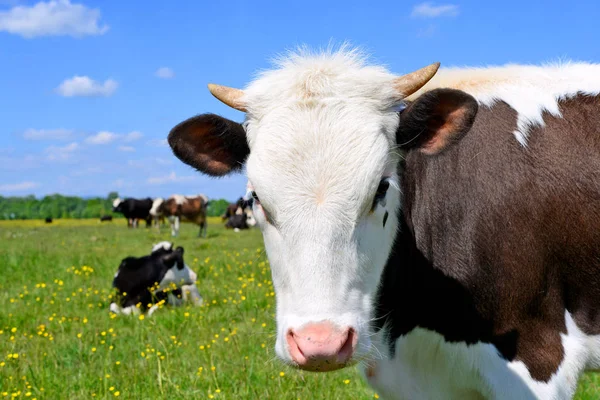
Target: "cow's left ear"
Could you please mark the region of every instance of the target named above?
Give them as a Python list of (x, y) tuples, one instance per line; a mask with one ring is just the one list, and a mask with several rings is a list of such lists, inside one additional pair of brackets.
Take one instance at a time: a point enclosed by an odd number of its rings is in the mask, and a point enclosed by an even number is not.
[(203, 114), (189, 119), (180, 123), (172, 129), (168, 136), (168, 142), (174, 153), (180, 160), (204, 173), (213, 176), (222, 176), (241, 169), (250, 151), (247, 142), (245, 131), (241, 124), (213, 114)]
[(438, 154), (450, 145), (458, 140), (471, 129), (478, 110), (478, 103), (470, 94), (454, 89), (435, 89), (420, 96), (400, 113), (400, 121), (396, 136), (398, 147), (408, 150), (415, 148), (428, 155)]

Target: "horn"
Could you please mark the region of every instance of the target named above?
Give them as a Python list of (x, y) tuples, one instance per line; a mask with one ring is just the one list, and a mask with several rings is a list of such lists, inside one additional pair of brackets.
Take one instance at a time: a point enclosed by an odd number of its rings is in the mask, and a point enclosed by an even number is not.
[(243, 112), (247, 111), (245, 106), (240, 100), (244, 93), (242, 90), (228, 87), (211, 83), (207, 85), (212, 95), (225, 104), (233, 108)]
[(436, 73), (440, 67), (440, 63), (437, 62), (413, 72), (394, 79), (393, 84), (394, 88), (401, 94), (403, 98), (407, 97), (414, 93), (424, 86)]

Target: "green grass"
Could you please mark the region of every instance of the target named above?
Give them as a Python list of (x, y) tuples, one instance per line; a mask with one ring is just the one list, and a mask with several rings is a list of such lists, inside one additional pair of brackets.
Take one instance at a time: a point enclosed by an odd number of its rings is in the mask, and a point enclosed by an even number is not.
[[(150, 318), (111, 316), (107, 309), (112, 278), (121, 259), (127, 255), (146, 255), (154, 242), (171, 239), (166, 228), (160, 234), (152, 229), (127, 230), (124, 220), (101, 224), (96, 220), (80, 221), (58, 220), (48, 226), (41, 221), (0, 222), (0, 264), (2, 271), (0, 288), (0, 398), (59, 399), (121, 398), (126, 399), (189, 399), (207, 398), (238, 399), (373, 399), (375, 393), (365, 385), (355, 368), (324, 374), (303, 373), (284, 366), (274, 357), (274, 292), (259, 230), (237, 233), (224, 230), (217, 219), (211, 219), (208, 239), (197, 239), (197, 227), (184, 224), (175, 244), (185, 247), (185, 260), (199, 275), (199, 289), (206, 303), (203, 307), (163, 308)], [(580, 386), (577, 399), (600, 399), (600, 378), (587, 374)]]

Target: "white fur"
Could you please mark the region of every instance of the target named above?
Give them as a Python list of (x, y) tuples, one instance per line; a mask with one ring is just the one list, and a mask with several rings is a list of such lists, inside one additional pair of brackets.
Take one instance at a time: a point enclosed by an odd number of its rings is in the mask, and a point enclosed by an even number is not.
[(252, 210), (250, 209), (248, 209), (245, 211), (246, 215), (246, 222), (250, 227), (254, 227), (257, 223), (256, 219), (254, 218), (254, 214)]
[(191, 195), (182, 195), (176, 194), (171, 196), (175, 201), (178, 205), (184, 204), (187, 200), (192, 199), (199, 197), (206, 203), (208, 202), (208, 198), (207, 196), (203, 194)]
[(133, 315), (138, 315), (141, 313), (140, 309), (134, 306), (130, 306), (123, 308), (122, 308), (118, 305), (115, 303), (111, 303), (109, 308), (111, 312), (117, 314), (130, 315), (135, 314)]
[(189, 268), (187, 264), (184, 265), (184, 268), (180, 269), (177, 268), (177, 263), (175, 263), (173, 267), (168, 270), (162, 280), (159, 284), (158, 291), (163, 290), (169, 288), (173, 283), (178, 287), (185, 285), (191, 285), (195, 283), (197, 276), (195, 272)]
[[(397, 182), (396, 169), (399, 157), (395, 150), (395, 136), (398, 120), (394, 107), (399, 100), (390, 83), (394, 76), (381, 67), (366, 66), (358, 52), (342, 52), (327, 55), (297, 55), (281, 61), (278, 69), (266, 72), (246, 89), (245, 94), (248, 110), (246, 123), (247, 136), (251, 152), (247, 162), (248, 187), (256, 191), (261, 203), (254, 205), (254, 216), (263, 233), (277, 296), (277, 327), (276, 352), (282, 359), (290, 361), (285, 339), (287, 329), (298, 329), (306, 323), (328, 320), (342, 327), (353, 327), (359, 335), (359, 358), (369, 346), (369, 333), (366, 327), (371, 315), (371, 301), (395, 236), (400, 195), (396, 189), (390, 188), (387, 197), (387, 207), (378, 206), (370, 213), (375, 192), (381, 179), (386, 176)], [(390, 213), (386, 227), (381, 224), (386, 210)], [(263, 207), (268, 211), (272, 223), (267, 222)]]
[(157, 198), (153, 200), (152, 206), (149, 212), (150, 215), (154, 217), (158, 217), (163, 214), (160, 212), (159, 211), (159, 207), (163, 204), (164, 200), (163, 198)]
[(201, 306), (203, 303), (203, 299), (199, 292), (196, 284), (195, 283), (191, 285), (183, 285), (181, 288), (183, 293), (182, 298), (184, 302), (189, 302), (196, 306)]
[(600, 351), (600, 336), (587, 336), (577, 327), (568, 311), (564, 316), (568, 332), (561, 335), (564, 352), (564, 358), (557, 372), (546, 382), (537, 381), (532, 378), (524, 363), (520, 361), (508, 362), (501, 357), (493, 345), (480, 343), (472, 345), (446, 342), (440, 334), (419, 328), (396, 340), (396, 355), (390, 358), (381, 333), (374, 340), (378, 345), (377, 355), (384, 358), (371, 363), (372, 367), (368, 381), (385, 399), (495, 399), (521, 399), (564, 400), (571, 399), (576, 390), (579, 376), (584, 369), (599, 367), (597, 356)]
[(185, 203), (187, 199), (188, 196), (181, 195), (176, 194), (171, 196), (171, 198), (173, 198), (175, 200), (176, 204), (180, 205)]
[(167, 251), (171, 250), (173, 247), (173, 243), (172, 243), (168, 241), (161, 241), (153, 246), (152, 249), (152, 253), (162, 248), (163, 249)]
[(176, 237), (178, 235), (180, 227), (180, 217), (178, 216), (170, 216), (169, 219), (171, 226), (172, 233), (172, 237)]
[(517, 129), (514, 134), (519, 143), (526, 147), (529, 126), (544, 126), (543, 112), (547, 112), (554, 116), (561, 117), (558, 104), (559, 100), (570, 98), (578, 94), (595, 95), (600, 94), (600, 64), (576, 63), (569, 62), (543, 66), (523, 65), (508, 65), (500, 67), (474, 68), (455, 68), (441, 69), (428, 84), (408, 99), (413, 99), (428, 91), (438, 88), (454, 88), (467, 92), (476, 98), (479, 104), (490, 107), (500, 101), (505, 102), (518, 112)]
[(118, 205), (123, 201), (119, 198), (117, 198), (113, 200), (113, 204), (112, 202), (114, 208), (118, 207)]

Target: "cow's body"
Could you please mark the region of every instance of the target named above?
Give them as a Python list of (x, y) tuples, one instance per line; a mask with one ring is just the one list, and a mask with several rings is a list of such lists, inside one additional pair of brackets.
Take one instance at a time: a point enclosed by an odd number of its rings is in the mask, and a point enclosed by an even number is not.
[(253, 213), (251, 209), (247, 209), (240, 214), (235, 214), (229, 217), (225, 224), (225, 229), (232, 229), (237, 232), (241, 230), (246, 230), (256, 225), (256, 221), (254, 218)]
[(197, 116), (175, 127), (168, 140), (178, 158), (210, 175), (219, 176), (238, 169), (245, 162), (255, 201), (254, 211), (265, 240), (278, 301), (276, 353), (283, 361), (310, 371), (329, 371), (363, 359), (367, 381), (389, 399), (571, 399), (582, 371), (600, 368), (600, 65), (572, 64), (545, 67), (511, 66), (487, 69), (442, 71), (428, 83), (438, 67), (432, 66), (398, 78), (378, 67), (365, 67), (353, 52), (321, 55), (293, 55), (242, 91), (213, 85), (211, 92), (225, 103), (247, 113), (244, 126), (212, 115)]
[(113, 201), (113, 212), (117, 212), (122, 213), (127, 220), (128, 227), (137, 227), (139, 219), (146, 221), (146, 227), (150, 227), (152, 218), (149, 213), (152, 206), (153, 201), (151, 198), (141, 199), (127, 198), (123, 200), (118, 198)]
[(45, 223), (52, 223), (53, 221), (54, 220), (50, 217), (46, 217), (45, 219)]
[(180, 306), (186, 302), (190, 302), (195, 305), (202, 305), (202, 299), (195, 284), (196, 275), (184, 262), (182, 248), (173, 249), (173, 244), (168, 242), (162, 242), (155, 245), (149, 255), (141, 257), (128, 257), (123, 259), (113, 280), (113, 287), (116, 291), (115, 301), (110, 305), (110, 310), (116, 314), (146, 313), (150, 315), (165, 303), (174, 306)]
[(104, 215), (100, 217), (100, 222), (112, 222), (113, 217), (110, 215)]
[(560, 117), (543, 114), (545, 126), (529, 126), (526, 149), (511, 134), (517, 130), (517, 112), (502, 102), (480, 109), (471, 130), (457, 144), (435, 158), (411, 152), (403, 165), (401, 231), (381, 282), (378, 322), (392, 327), (385, 330), (387, 346), (383, 350), (393, 362), (383, 362), (371, 372), (376, 388), (378, 375), (389, 368), (413, 370), (419, 368), (410, 359), (413, 346), (422, 358), (452, 359), (452, 363), (429, 360), (446, 376), (445, 385), (427, 385), (431, 371), (401, 374), (380, 386), (391, 385), (387, 392), (415, 399), (408, 383), (420, 381), (419, 387), (432, 389), (427, 395), (433, 399), (445, 390), (457, 397), (467, 389), (486, 398), (525, 398), (529, 391), (541, 399), (571, 398), (578, 376), (583, 370), (600, 368), (600, 97), (579, 95), (559, 102)]
[(172, 236), (174, 237), (178, 235), (181, 220), (191, 221), (199, 226), (199, 232), (198, 236), (202, 236), (206, 237), (207, 233), (207, 225), (206, 214), (208, 203), (208, 198), (204, 195), (189, 196), (177, 195), (173, 195), (160, 204), (159, 211), (168, 218), (171, 224)]

